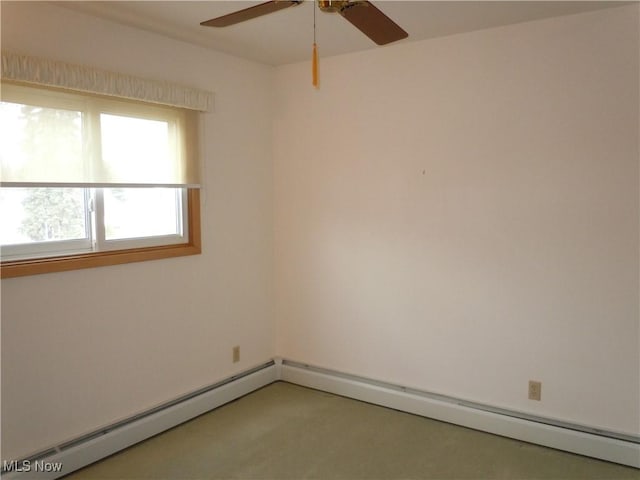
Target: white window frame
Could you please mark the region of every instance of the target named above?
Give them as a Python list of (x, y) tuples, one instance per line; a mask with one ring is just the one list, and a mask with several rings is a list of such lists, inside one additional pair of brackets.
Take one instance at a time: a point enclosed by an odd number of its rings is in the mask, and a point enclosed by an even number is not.
[(101, 252), (189, 243), (188, 201), (188, 188), (175, 189), (177, 207), (176, 230), (180, 234), (157, 235), (142, 237), (133, 237), (118, 239), (107, 239), (104, 224), (104, 213), (103, 190), (84, 188), (84, 199), (85, 229), (87, 236), (79, 239), (59, 240), (2, 245), (0, 249), (0, 253), (2, 261), (9, 260), (32, 259), (95, 252)]
[(95, 251), (107, 251), (158, 246), (175, 244), (186, 243), (189, 237), (188, 215), (188, 210), (187, 188), (176, 190), (176, 201), (180, 206), (176, 220), (176, 230), (182, 234), (168, 235), (157, 235), (145, 237), (136, 237), (120, 239), (107, 239), (105, 233), (104, 222), (99, 220), (104, 218), (104, 206), (102, 189), (96, 189), (94, 194), (95, 202), (94, 220), (95, 230), (95, 236), (94, 247)]
[(92, 201), (88, 189), (84, 189), (84, 218), (86, 236), (80, 239), (58, 240), (2, 245), (0, 248), (0, 256), (2, 261), (11, 260), (44, 258), (51, 256), (60, 256), (81, 253), (86, 253), (94, 251), (94, 243), (91, 231), (92, 223), (96, 220), (91, 218), (90, 203)]

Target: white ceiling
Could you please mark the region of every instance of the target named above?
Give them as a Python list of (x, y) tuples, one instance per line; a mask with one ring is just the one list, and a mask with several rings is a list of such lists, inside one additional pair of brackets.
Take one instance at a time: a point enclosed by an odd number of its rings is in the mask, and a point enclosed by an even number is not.
[[(313, 40), (313, 3), (309, 0), (300, 5), (225, 28), (201, 27), (200, 22), (251, 6), (261, 2), (237, 1), (88, 1), (54, 2), (65, 7), (245, 58), (272, 65), (279, 65), (308, 60)], [(409, 33), (409, 38), (400, 42), (407, 42), (504, 25), (622, 5), (629, 2), (603, 1), (425, 1), (373, 0), (374, 4)], [(329, 56), (375, 48), (390, 48), (377, 46), (338, 14), (328, 14), (317, 11), (317, 40), (320, 56)]]

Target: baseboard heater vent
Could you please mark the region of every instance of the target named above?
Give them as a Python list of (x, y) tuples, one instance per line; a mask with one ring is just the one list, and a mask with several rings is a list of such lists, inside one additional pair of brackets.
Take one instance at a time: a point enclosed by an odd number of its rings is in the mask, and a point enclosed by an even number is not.
[(288, 360), (279, 360), (280, 379), (292, 383), (434, 419), (557, 449), (640, 468), (640, 436), (604, 430), (496, 407), (390, 383)]
[[(1, 476), (3, 480), (54, 479), (63, 476), (125, 448), (178, 425), (278, 380), (275, 364), (273, 360), (184, 395), (153, 408), (28, 457), (15, 461), (3, 461)], [(41, 470), (34, 473), (34, 466), (39, 465), (60, 465), (59, 469), (51, 468), (52, 471)]]
[[(509, 410), (349, 374), (288, 360), (276, 359), (185, 395), (146, 411), (18, 461), (3, 461), (2, 480), (54, 480), (238, 398), (279, 380), (454, 424), (578, 454), (640, 468), (640, 436), (608, 431)], [(33, 468), (38, 463), (59, 468), (42, 469), (34, 474)]]
[(267, 363), (228, 378), (221, 381), (189, 393), (139, 414), (127, 418), (119, 422), (110, 425), (105, 428), (90, 433), (60, 445), (58, 450), (63, 451), (75, 447), (92, 439), (108, 433), (172, 407), (217, 389), (266, 368), (274, 365), (273, 360)]

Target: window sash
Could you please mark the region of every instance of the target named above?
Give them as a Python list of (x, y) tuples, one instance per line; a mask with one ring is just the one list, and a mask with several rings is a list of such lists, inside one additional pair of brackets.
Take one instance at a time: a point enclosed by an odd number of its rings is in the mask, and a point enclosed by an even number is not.
[[(188, 190), (183, 188), (175, 202), (180, 203), (180, 209), (176, 219), (178, 234), (158, 235), (113, 239), (107, 239), (104, 229), (104, 222), (100, 221), (96, 221), (96, 251), (107, 251), (137, 248), (153, 247), (171, 244), (177, 244), (186, 243), (189, 238), (189, 222), (185, 221), (188, 219)], [(104, 202), (102, 199), (102, 192), (96, 192), (96, 217), (104, 220)]]
[(105, 230), (105, 209), (103, 193), (99, 188), (92, 193), (86, 188), (84, 194), (84, 203), (85, 223), (87, 234), (84, 238), (79, 238), (64, 240), (56, 240), (36, 241), (2, 245), (0, 254), (3, 261), (34, 259), (97, 252), (104, 252), (129, 249), (155, 247), (188, 243), (190, 238), (189, 217), (189, 190), (184, 188), (175, 194), (176, 205), (180, 205), (175, 220), (177, 233), (108, 239)]
[(200, 189), (187, 189), (187, 196), (188, 205), (187, 209), (188, 215), (185, 221), (189, 230), (188, 241), (184, 243), (142, 248), (137, 248), (104, 252), (93, 252), (57, 257), (2, 261), (0, 272), (0, 278), (7, 278), (99, 267), (171, 258), (183, 256), (197, 255), (201, 254)]

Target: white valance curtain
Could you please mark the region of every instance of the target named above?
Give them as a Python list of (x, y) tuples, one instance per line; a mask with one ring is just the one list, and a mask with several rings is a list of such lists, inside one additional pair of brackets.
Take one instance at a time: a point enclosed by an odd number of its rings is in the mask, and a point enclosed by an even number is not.
[(52, 87), (57, 87), (82, 92), (112, 96), (172, 106), (205, 112), (212, 111), (214, 103), (214, 96), (211, 92), (162, 81), (150, 80), (82, 65), (73, 64), (34, 57), (2, 52), (2, 68), (1, 75), (3, 79), (35, 84)]

